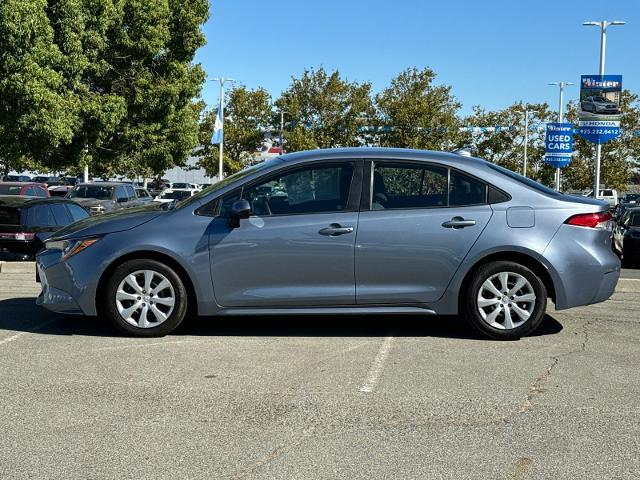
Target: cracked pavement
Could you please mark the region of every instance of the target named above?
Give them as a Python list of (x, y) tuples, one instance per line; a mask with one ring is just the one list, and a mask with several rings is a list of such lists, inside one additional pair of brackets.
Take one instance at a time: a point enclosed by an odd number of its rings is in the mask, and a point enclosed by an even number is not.
[(456, 318), (367, 317), (191, 319), (176, 335), (148, 340), (119, 337), (106, 325), (91, 319), (59, 316), (37, 308), (32, 301), (38, 290), (31, 273), (0, 273), (0, 478), (21, 479), (153, 478), (234, 479), (414, 479), (636, 479), (640, 466), (640, 279), (623, 279), (612, 299), (605, 303), (556, 313), (550, 303), (549, 314), (537, 334), (514, 343), (480, 340)]

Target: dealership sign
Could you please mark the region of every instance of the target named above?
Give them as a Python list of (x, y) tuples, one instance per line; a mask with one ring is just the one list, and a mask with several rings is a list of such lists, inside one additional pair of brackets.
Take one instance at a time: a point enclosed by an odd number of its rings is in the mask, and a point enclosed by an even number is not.
[(590, 142), (600, 144), (610, 141), (620, 135), (620, 120), (621, 116), (620, 103), (622, 84), (622, 75), (583, 75), (581, 79), (580, 106), (578, 127), (576, 133)]
[(573, 149), (573, 134), (574, 132), (572, 123), (547, 123), (545, 133), (545, 162), (550, 165), (556, 168), (565, 168), (571, 161), (571, 157)]

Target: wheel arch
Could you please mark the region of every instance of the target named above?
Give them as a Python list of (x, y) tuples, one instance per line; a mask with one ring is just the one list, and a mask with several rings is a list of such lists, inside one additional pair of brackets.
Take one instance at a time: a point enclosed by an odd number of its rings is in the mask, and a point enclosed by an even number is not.
[[(187, 292), (188, 300), (187, 316), (191, 314), (198, 315), (198, 300), (195, 288), (189, 275), (184, 267), (176, 260), (170, 256), (164, 253), (151, 250), (143, 250), (128, 253), (114, 259), (102, 273), (98, 282), (97, 288), (96, 292), (104, 292), (108, 282), (115, 269), (124, 263), (131, 260), (154, 260), (163, 263), (173, 269), (182, 281)], [(100, 306), (104, 299), (104, 295), (95, 295), (96, 310), (100, 312)]]
[(547, 292), (547, 296), (556, 302), (556, 289), (551, 275), (548, 269), (541, 261), (526, 253), (515, 251), (501, 251), (489, 254), (479, 259), (469, 268), (465, 274), (458, 292), (458, 306), (460, 311), (461, 302), (464, 302), (464, 293), (470, 282), (475, 271), (482, 266), (495, 261), (511, 261), (522, 265), (528, 268), (536, 274), (542, 281)]

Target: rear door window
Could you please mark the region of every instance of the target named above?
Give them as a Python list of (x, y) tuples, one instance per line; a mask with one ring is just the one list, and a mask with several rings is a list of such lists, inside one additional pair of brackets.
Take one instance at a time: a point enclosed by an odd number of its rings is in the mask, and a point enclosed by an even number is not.
[(388, 163), (375, 163), (373, 175), (372, 196), (372, 210), (389, 209), (404, 209), (438, 207), (447, 207), (448, 172), (446, 168), (438, 166), (414, 164), (403, 164), (398, 162)]
[(68, 225), (72, 221), (70, 216), (64, 204), (58, 203), (51, 205), (51, 209), (55, 222), (55, 226), (64, 226)]
[(83, 208), (75, 204), (70, 203), (65, 205), (67, 207), (69, 211), (73, 221), (77, 221), (88, 217), (89, 215)]
[(56, 222), (51, 209), (46, 205), (37, 205), (28, 209), (27, 222), (28, 228), (38, 229), (54, 227), (56, 226)]

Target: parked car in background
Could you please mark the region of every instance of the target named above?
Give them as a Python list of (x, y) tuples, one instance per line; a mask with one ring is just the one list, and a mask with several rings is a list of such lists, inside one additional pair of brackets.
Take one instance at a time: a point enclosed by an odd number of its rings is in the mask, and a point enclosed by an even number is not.
[(192, 183), (179, 182), (175, 182), (171, 184), (170, 188), (173, 190), (183, 190), (187, 189), (196, 190), (200, 190), (200, 189), (199, 185)]
[(7, 175), (3, 177), (3, 182), (30, 182), (32, 181), (31, 177), (30, 177), (26, 175)]
[(149, 191), (145, 189), (140, 187), (141, 188), (135, 188), (135, 191), (140, 203), (149, 203), (153, 201), (153, 198)]
[(105, 316), (119, 329), (134, 336), (161, 336), (177, 328), (189, 311), (203, 315), (370, 314), (463, 315), (481, 334), (498, 339), (513, 339), (532, 333), (541, 323), (550, 297), (558, 310), (604, 301), (612, 295), (620, 274), (620, 262), (611, 249), (611, 215), (606, 201), (564, 195), (492, 163), (455, 154), (396, 149), (349, 148), (298, 152), (262, 162), (228, 177), (208, 189), (162, 208), (113, 213), (102, 218), (86, 220), (57, 232), (36, 259), (42, 290), (36, 303), (57, 312)]
[[(611, 207), (615, 207), (618, 203), (618, 197), (617, 190), (613, 189), (601, 189), (598, 194), (597, 199), (603, 200), (607, 202)], [(591, 190), (584, 195), (587, 197), (593, 197), (593, 190)]]
[(89, 211), (91, 215), (97, 215), (121, 209), (128, 208), (140, 205), (138, 198), (132, 185), (118, 182), (94, 182), (92, 183), (81, 183), (77, 185), (68, 193), (66, 197), (76, 202)]
[(45, 241), (56, 231), (76, 221), (88, 217), (89, 213), (80, 206), (69, 200), (57, 198), (42, 199), (16, 196), (0, 196), (0, 259), (32, 259), (39, 250), (43, 248)]
[(623, 265), (628, 265), (635, 261), (640, 260), (640, 207), (628, 208), (617, 222), (614, 228), (613, 239), (613, 246), (615, 251), (622, 259)]
[(192, 196), (196, 194), (197, 190), (189, 188), (177, 189), (179, 188), (170, 188), (172, 189), (167, 189), (154, 198), (153, 202), (164, 203), (170, 203), (176, 201), (180, 201)]
[(33, 182), (44, 184), (48, 187), (55, 185), (58, 185), (60, 182), (60, 178), (56, 176), (37, 176), (32, 179)]
[(2, 182), (0, 185), (0, 195), (9, 195), (24, 196), (46, 198), (50, 196), (49, 192), (45, 185), (37, 183), (27, 182)]
[(596, 114), (621, 114), (617, 104), (602, 96), (590, 96), (581, 101), (581, 107), (582, 111), (589, 112)]
[(620, 199), (620, 203), (635, 204), (639, 204), (640, 202), (640, 193), (627, 193), (623, 195), (624, 196)]

